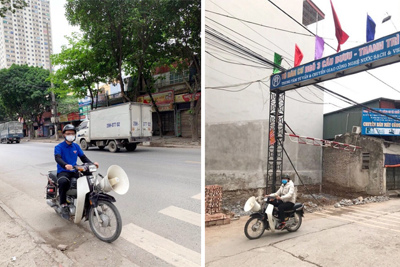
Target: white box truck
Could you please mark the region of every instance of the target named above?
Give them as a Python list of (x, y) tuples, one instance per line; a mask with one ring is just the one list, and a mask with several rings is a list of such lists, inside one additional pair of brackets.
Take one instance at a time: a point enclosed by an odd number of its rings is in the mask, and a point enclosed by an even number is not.
[(90, 111), (89, 116), (89, 120), (84, 121), (79, 125), (77, 135), (76, 142), (80, 145), (83, 150), (87, 150), (91, 146), (96, 146), (100, 149), (104, 149), (107, 145), (110, 152), (116, 152), (123, 147), (128, 151), (134, 151), (136, 148), (138, 143), (151, 141), (152, 131), (152, 115), (151, 106), (146, 104), (129, 102), (129, 103), (122, 104)]

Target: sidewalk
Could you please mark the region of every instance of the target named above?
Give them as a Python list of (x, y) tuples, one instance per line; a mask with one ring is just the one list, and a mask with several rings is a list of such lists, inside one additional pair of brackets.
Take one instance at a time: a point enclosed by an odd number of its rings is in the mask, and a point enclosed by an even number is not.
[(0, 201), (0, 266), (40, 266), (59, 267), (74, 266), (73, 262), (59, 250), (54, 248), (49, 245), (11, 210)]
[[(165, 136), (161, 138), (158, 136), (153, 136), (149, 146), (154, 147), (161, 147), (182, 148), (201, 148), (201, 139), (197, 142), (192, 142), (191, 138), (187, 138), (171, 136)], [(54, 143), (58, 143), (64, 140), (60, 138), (59, 141), (55, 141), (55, 139), (54, 138), (44, 137), (39, 137), (34, 139), (30, 139), (30, 140), (26, 137), (21, 140), (21, 142), (35, 142)], [(140, 144), (140, 146), (145, 146), (147, 145)]]

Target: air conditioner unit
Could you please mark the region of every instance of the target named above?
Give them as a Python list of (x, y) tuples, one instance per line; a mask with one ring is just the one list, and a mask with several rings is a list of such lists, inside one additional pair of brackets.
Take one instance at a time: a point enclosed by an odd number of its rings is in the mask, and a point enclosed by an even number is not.
[(361, 127), (357, 126), (353, 126), (352, 129), (352, 133), (359, 134), (361, 133)]

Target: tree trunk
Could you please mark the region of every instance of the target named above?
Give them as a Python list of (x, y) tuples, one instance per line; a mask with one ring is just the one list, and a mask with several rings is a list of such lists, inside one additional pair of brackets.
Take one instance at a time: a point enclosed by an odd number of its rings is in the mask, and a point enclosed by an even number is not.
[(155, 108), (158, 120), (158, 124), (160, 132), (160, 137), (163, 137), (163, 132), (162, 127), (163, 127), (160, 113), (157, 105), (153, 97), (150, 89), (147, 85), (146, 79), (144, 79), (144, 75), (142, 75), (142, 79), (145, 85), (147, 93), (148, 93), (151, 100), (154, 108)]

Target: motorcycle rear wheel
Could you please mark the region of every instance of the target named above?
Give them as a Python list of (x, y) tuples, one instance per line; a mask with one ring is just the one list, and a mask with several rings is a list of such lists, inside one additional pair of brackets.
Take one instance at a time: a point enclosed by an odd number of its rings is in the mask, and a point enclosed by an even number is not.
[(252, 217), (254, 218), (250, 218), (246, 223), (244, 230), (244, 232), (247, 238), (251, 240), (261, 237), (265, 230), (265, 225), (263, 221), (259, 218)]
[(110, 243), (116, 240), (120, 235), (122, 228), (122, 220), (118, 210), (113, 203), (109, 202), (110, 201), (99, 200), (98, 206), (96, 207), (98, 211), (100, 217), (103, 221), (103, 223), (99, 223), (99, 222), (94, 211), (94, 208), (92, 207), (89, 214), (89, 220), (90, 228), (97, 238), (104, 242)]
[[(297, 231), (300, 227), (302, 223), (302, 217), (299, 213), (295, 212), (294, 215), (294, 217), (290, 218), (288, 223), (287, 224), (286, 228), (288, 232), (293, 232)], [(297, 224), (296, 222), (297, 220)]]

